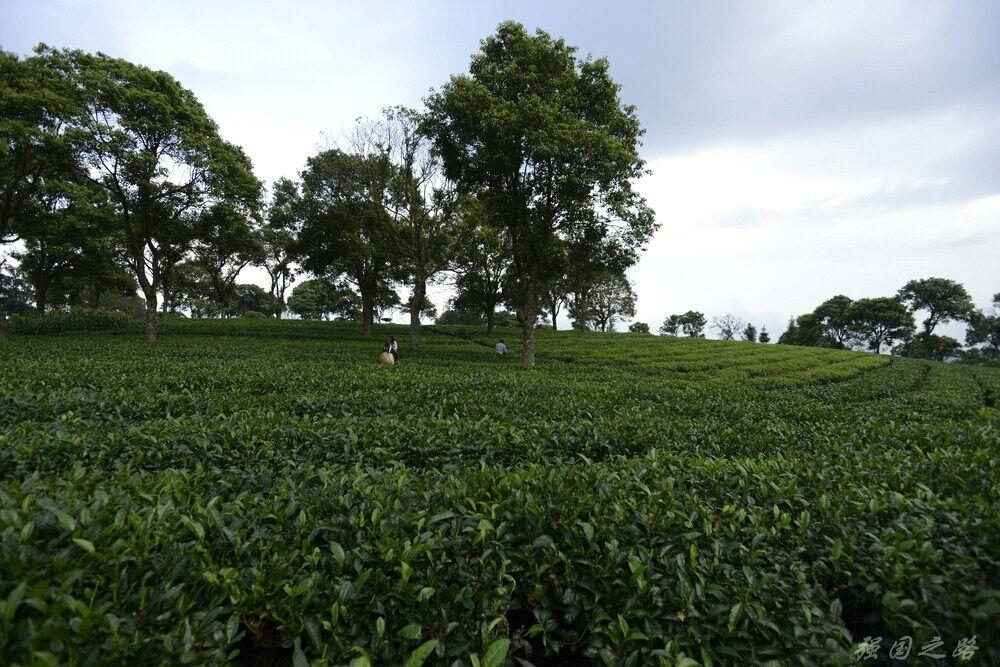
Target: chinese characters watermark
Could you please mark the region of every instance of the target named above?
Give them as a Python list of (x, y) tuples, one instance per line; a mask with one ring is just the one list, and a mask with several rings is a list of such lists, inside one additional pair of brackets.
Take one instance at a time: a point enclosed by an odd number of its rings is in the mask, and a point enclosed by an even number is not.
[[(859, 645), (855, 647), (854, 656), (857, 661), (877, 660), (879, 656), (882, 646), (883, 639), (880, 635), (876, 637), (866, 636)], [(961, 661), (967, 661), (971, 659), (979, 648), (976, 642), (978, 636), (974, 635), (970, 638), (964, 637), (959, 640), (950, 655)], [(944, 643), (940, 636), (935, 636), (921, 646), (916, 656), (922, 658), (941, 659), (946, 657), (946, 651), (943, 647)], [(904, 636), (895, 641), (889, 649), (888, 655), (890, 659), (899, 660), (906, 660), (910, 656), (913, 649), (913, 638), (909, 636)]]

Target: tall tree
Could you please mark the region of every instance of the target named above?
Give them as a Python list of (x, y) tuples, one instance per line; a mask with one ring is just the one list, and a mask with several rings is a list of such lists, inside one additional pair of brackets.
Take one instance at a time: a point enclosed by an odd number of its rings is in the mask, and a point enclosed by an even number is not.
[(970, 295), (960, 283), (944, 278), (931, 277), (926, 279), (908, 281), (898, 292), (898, 298), (905, 303), (909, 304), (912, 312), (927, 311), (927, 317), (923, 322), (923, 335), (930, 336), (937, 325), (956, 320), (967, 321), (974, 309)]
[(510, 245), (504, 230), (488, 222), (486, 209), (477, 200), (467, 199), (463, 203), (457, 235), (460, 240), (455, 246), (455, 253), (452, 268), (456, 276), (455, 281), (456, 295), (451, 306), (454, 310), (480, 313), (488, 331), (492, 331), (496, 325), (496, 308), (504, 301), (503, 288), (507, 281), (510, 264)]
[(833, 343), (831, 347), (845, 347), (849, 345), (851, 336), (849, 316), (850, 308), (853, 302), (850, 298), (844, 295), (837, 295), (825, 301), (813, 311), (814, 321), (824, 328), (824, 335)]
[(750, 342), (757, 342), (757, 330), (755, 326), (751, 323), (747, 323), (741, 334), (743, 339), (744, 340)]
[(28, 283), (19, 272), (17, 267), (10, 267), (6, 260), (0, 260), (0, 312), (5, 316), (17, 314), (24, 315), (31, 311), (31, 290)]
[(614, 331), (616, 321), (634, 316), (637, 297), (631, 284), (625, 276), (610, 274), (599, 280), (593, 285), (588, 313), (591, 322), (595, 328), (603, 332)]
[(993, 311), (991, 315), (977, 310), (969, 317), (969, 326), (966, 333), (966, 344), (979, 350), (979, 354), (989, 359), (1000, 360), (1000, 293), (996, 293), (992, 299)]
[[(779, 344), (806, 346), (835, 347), (843, 347), (844, 345), (837, 342), (828, 334), (825, 323), (814, 313), (808, 313), (789, 320), (788, 328), (781, 335), (778, 340)], [(846, 341), (851, 341), (855, 335), (855, 330), (849, 317), (845, 315)]]
[(292, 181), (282, 178), (275, 183), (272, 192), (272, 197), (268, 207), (266, 224), (261, 229), (260, 237), (263, 248), (262, 263), (270, 278), (270, 294), (275, 305), (274, 316), (280, 318), (284, 309), (286, 292), (297, 272), (293, 264), (296, 240), (296, 234), (300, 224), (296, 203), (298, 196), (297, 187)]
[(154, 71), (120, 59), (78, 51), (42, 49), (41, 55), (51, 66), (67, 73), (80, 95), (82, 108), (67, 133), (87, 162), (92, 180), (105, 188), (116, 212), (110, 220), (122, 234), (129, 264), (146, 299), (146, 339), (155, 341), (157, 332), (157, 299), (164, 270), (178, 261), (177, 249), (191, 240), (190, 230), (201, 209), (221, 200), (241, 209), (255, 207), (261, 187), (243, 150), (222, 140), (215, 125), (193, 94), (165, 72)]
[(766, 326), (762, 326), (760, 332), (758, 339), (758, 342), (765, 344), (770, 343), (771, 338), (769, 333), (766, 328)]
[[(75, 101), (70, 87), (57, 69), (46, 66), (42, 58), (35, 56), (22, 59), (15, 54), (0, 50), (0, 134), (4, 138), (0, 143), (0, 246), (13, 240), (14, 226), (25, 217), (41, 187), (44, 177), (55, 175), (74, 162), (73, 153), (65, 135), (66, 119), (75, 113)], [(6, 314), (0, 308), (0, 342), (7, 338)]]
[(546, 283), (543, 289), (542, 299), (549, 315), (551, 319), (552, 329), (558, 330), (557, 318), (568, 297), (567, 285), (565, 276), (555, 276)]
[(252, 221), (243, 213), (224, 201), (214, 205), (202, 212), (196, 223), (193, 252), (193, 261), (204, 269), (221, 314), (228, 313), (233, 289), (240, 271), (250, 264), (263, 261), (263, 248)]
[(384, 203), (388, 215), (381, 219), (388, 225), (383, 233), (394, 262), (407, 274), (413, 298), (409, 300), (410, 330), (410, 346), (419, 346), (422, 308), (429, 281), (448, 265), (454, 240), (457, 217), (457, 200), (453, 188), (444, 178), (440, 159), (421, 127), (421, 116), (412, 109), (396, 107), (384, 110), (381, 118), (362, 122), (355, 131), (352, 142), (355, 150), (363, 155), (383, 157), (382, 163), (389, 171)]
[(345, 274), (355, 285), (360, 293), (363, 336), (368, 338), (372, 335), (378, 286), (394, 273), (389, 261), (392, 253), (384, 233), (390, 223), (385, 205), (391, 170), (386, 156), (350, 154), (337, 149), (328, 149), (310, 158), (302, 175), (301, 194), (302, 224), (297, 245), (304, 267), (316, 275)]
[(864, 345), (873, 352), (880, 353), (883, 346), (906, 340), (914, 333), (914, 320), (912, 315), (898, 298), (892, 297), (861, 298), (852, 303), (848, 312), (849, 327), (855, 340)]
[(45, 311), (51, 290), (58, 284), (65, 288), (67, 280), (83, 281), (88, 273), (104, 270), (105, 263), (113, 263), (114, 243), (102, 221), (108, 212), (100, 189), (93, 186), (76, 170), (68, 170), (62, 175), (46, 176), (25, 212), (15, 223), (16, 231), (23, 243), (24, 251), (15, 254), (20, 263), (21, 271), (28, 279), (33, 287), (36, 310), (41, 314)]
[(615, 227), (626, 231), (634, 246), (641, 247), (656, 228), (651, 210), (633, 188), (633, 181), (644, 173), (644, 163), (637, 153), (642, 131), (633, 107), (621, 104), (618, 85), (610, 78), (608, 60), (577, 59), (574, 48), (540, 30), (532, 35), (516, 22), (503, 22), (496, 33), (482, 41), (481, 50), (471, 58), (469, 74), (454, 77), (428, 100), (427, 128), (442, 155), (447, 176), (465, 190), (478, 194), (490, 212), (489, 220), (507, 232), (511, 241), (513, 275), (517, 285), (518, 312), (522, 333), (522, 362), (534, 363), (533, 331), (539, 305), (540, 289), (551, 272), (551, 251), (558, 235), (582, 228), (605, 230)]
[(683, 315), (677, 314), (672, 314), (665, 319), (659, 330), (660, 335), (677, 336), (681, 329), (682, 324), (681, 320)]

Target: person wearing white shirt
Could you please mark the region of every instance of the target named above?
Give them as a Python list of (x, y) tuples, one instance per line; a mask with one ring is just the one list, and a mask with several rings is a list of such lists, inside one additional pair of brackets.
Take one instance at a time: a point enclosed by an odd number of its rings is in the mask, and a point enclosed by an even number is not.
[(497, 358), (504, 358), (506, 355), (507, 347), (502, 339), (495, 345), (495, 353)]

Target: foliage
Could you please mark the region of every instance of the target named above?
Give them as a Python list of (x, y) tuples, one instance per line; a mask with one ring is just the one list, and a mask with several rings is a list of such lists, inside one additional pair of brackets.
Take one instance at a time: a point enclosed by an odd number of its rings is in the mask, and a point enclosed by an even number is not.
[(216, 303), (222, 312), (228, 312), (237, 278), (241, 270), (250, 264), (263, 262), (264, 249), (251, 219), (227, 202), (219, 202), (204, 210), (196, 222), (192, 262), (203, 270)]
[(951, 337), (922, 333), (902, 342), (893, 349), (893, 354), (904, 356), (942, 361), (957, 358), (961, 349), (959, 341)]
[(641, 333), (648, 334), (650, 333), (650, 329), (648, 324), (643, 322), (633, 322), (629, 327), (629, 332), (634, 333)]
[(17, 269), (10, 267), (6, 261), (0, 261), (0, 310), (4, 316), (11, 316), (16, 314), (23, 315), (31, 311), (31, 299), (30, 286)]
[(156, 305), (163, 278), (181, 260), (195, 235), (195, 221), (202, 210), (219, 202), (248, 215), (257, 208), (261, 185), (253, 175), (250, 162), (241, 149), (220, 139), (217, 127), (196, 98), (170, 75), (101, 54), (91, 54), (73, 50), (56, 50), (42, 47), (39, 52), (47, 68), (63, 77), (74, 89), (77, 106), (66, 132), (93, 182), (103, 188), (114, 212), (107, 220), (122, 237), (128, 262), (147, 302), (147, 338), (156, 339)]
[(963, 285), (949, 279), (932, 277), (925, 279), (908, 281), (899, 291), (897, 296), (902, 301), (909, 304), (913, 312), (926, 311), (928, 315), (923, 322), (923, 335), (927, 337), (932, 336), (935, 326), (954, 320), (967, 320), (974, 309), (970, 296)]
[(135, 330), (134, 325), (136, 321), (132, 315), (122, 312), (84, 308), (76, 308), (67, 310), (48, 310), (44, 314), (34, 313), (15, 321), (11, 321), (10, 329), (12, 334), (45, 334), (75, 332), (107, 332), (120, 334)]
[(969, 326), (966, 336), (966, 344), (975, 349), (975, 357), (1000, 361), (1000, 293), (993, 295), (993, 314), (987, 314), (980, 311), (973, 311), (969, 318)]
[(487, 211), (479, 201), (473, 198), (463, 198), (457, 234), (462, 241), (455, 246), (456, 253), (452, 263), (452, 269), (456, 275), (455, 284), (456, 295), (449, 307), (458, 312), (479, 313), (490, 332), (496, 325), (496, 309), (503, 301), (502, 287), (509, 282), (510, 255), (509, 240), (504, 230), (488, 223)]
[(280, 317), (285, 307), (285, 294), (297, 272), (293, 262), (295, 256), (300, 212), (297, 208), (298, 194), (296, 183), (284, 178), (277, 180), (272, 189), (272, 196), (268, 206), (266, 224), (260, 229), (260, 241), (262, 248), (262, 264), (270, 277), (270, 295), (280, 303), (275, 309), (275, 316)]
[(336, 316), (346, 319), (352, 319), (358, 312), (360, 299), (351, 287), (343, 281), (331, 281), (320, 277), (302, 282), (295, 286), (288, 300), (288, 307), (291, 312), (305, 319), (325, 319)]
[(317, 275), (346, 274), (360, 294), (362, 330), (366, 337), (371, 336), (380, 285), (392, 277), (390, 262), (392, 254), (385, 232), (389, 222), (389, 214), (384, 205), (387, 190), (390, 186), (391, 166), (386, 155), (347, 153), (338, 149), (329, 149), (309, 158), (301, 177), (301, 198), (302, 222), (297, 248), (306, 269)]
[[(835, 350), (629, 335), (537, 331), (538, 369), (494, 362), (491, 349), (498, 335), (476, 327), (434, 327), (399, 367), (377, 368), (373, 346), (352, 325), (266, 319), (163, 319), (159, 344), (152, 349), (137, 336), (15, 337), (0, 355), (0, 652), (11, 663), (287, 662), (454, 663), (544, 662), (626, 664), (848, 663), (852, 646), (866, 636), (932, 638), (988, 637), (997, 623), (995, 478), (1000, 422), (986, 401), (1000, 392), (1000, 371)], [(978, 658), (995, 665), (998, 647), (982, 641)], [(404, 327), (378, 327), (378, 336), (404, 336)]]

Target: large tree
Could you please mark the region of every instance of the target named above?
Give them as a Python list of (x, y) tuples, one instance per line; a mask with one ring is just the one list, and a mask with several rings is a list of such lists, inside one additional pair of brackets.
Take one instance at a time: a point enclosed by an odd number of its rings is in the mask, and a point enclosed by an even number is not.
[(854, 340), (876, 353), (880, 353), (883, 346), (907, 340), (914, 333), (914, 318), (902, 301), (894, 297), (860, 298), (851, 304), (847, 316)]
[(21, 273), (29, 280), (33, 288), (35, 307), (39, 313), (45, 312), (51, 291), (58, 285), (64, 290), (72, 282), (85, 282), (89, 274), (102, 272), (106, 265), (114, 263), (115, 243), (102, 221), (109, 211), (102, 200), (102, 192), (79, 174), (79, 170), (68, 170), (63, 174), (46, 176), (25, 211), (15, 222), (15, 230), (25, 249), (14, 256), (19, 260)]
[(704, 331), (707, 321), (704, 314), (698, 311), (688, 311), (682, 314), (674, 314), (667, 317), (661, 326), (659, 331), (661, 335), (669, 335), (676, 336), (680, 334), (690, 337), (704, 337)]
[(301, 227), (297, 247), (304, 267), (316, 275), (345, 274), (360, 292), (362, 329), (365, 338), (372, 336), (377, 292), (380, 284), (396, 273), (390, 262), (392, 253), (385, 233), (390, 224), (385, 204), (391, 173), (388, 158), (383, 155), (364, 155), (329, 149), (309, 158), (301, 177)]
[(196, 222), (193, 252), (193, 261), (204, 269), (221, 314), (228, 314), (233, 290), (239, 273), (249, 264), (263, 261), (263, 248), (252, 219), (226, 202), (220, 202), (203, 211)]
[(353, 316), (357, 311), (360, 299), (356, 292), (343, 280), (330, 280), (323, 278), (314, 278), (299, 283), (294, 287), (288, 300), (288, 307), (290, 311), (304, 319), (319, 320), (334, 316), (347, 317)]
[(609, 274), (596, 281), (593, 287), (588, 312), (588, 317), (595, 328), (603, 332), (614, 331), (616, 322), (622, 319), (634, 317), (637, 297), (631, 284), (626, 277), (622, 275)]
[(157, 331), (156, 308), (163, 274), (179, 260), (179, 250), (192, 240), (191, 228), (202, 209), (222, 200), (240, 209), (252, 209), (258, 201), (261, 185), (252, 172), (251, 163), (242, 150), (220, 139), (217, 127), (193, 94), (169, 75), (101, 54), (93, 55), (79, 51), (42, 49), (41, 55), (50, 66), (66, 73), (79, 93), (81, 109), (67, 133), (87, 163), (91, 179), (105, 188), (115, 211), (109, 222), (121, 233), (128, 262), (146, 299), (147, 340), (155, 341)]
[(300, 223), (297, 204), (298, 196), (297, 186), (290, 180), (282, 178), (276, 181), (272, 189), (272, 197), (268, 207), (266, 224), (261, 228), (260, 238), (263, 249), (262, 264), (270, 277), (270, 292), (275, 308), (274, 316), (280, 318), (284, 309), (286, 292), (297, 272), (294, 265), (295, 255), (296, 236)]
[(727, 313), (721, 316), (713, 317), (711, 327), (717, 331), (721, 340), (734, 340), (744, 327), (744, 323), (742, 319), (730, 313)]
[(898, 291), (898, 298), (905, 303), (909, 304), (912, 312), (923, 311), (928, 313), (922, 324), (924, 336), (931, 336), (937, 324), (944, 324), (952, 320), (967, 321), (975, 309), (970, 296), (964, 287), (960, 283), (944, 278), (932, 277), (908, 282)]
[(850, 298), (844, 295), (837, 295), (825, 301), (813, 311), (814, 318), (824, 329), (824, 334), (829, 340), (828, 344), (832, 343), (832, 347), (845, 347), (849, 345), (851, 335), (849, 317), (850, 308), (853, 302)]
[(478, 200), (468, 199), (463, 202), (457, 235), (461, 242), (455, 244), (451, 268), (455, 275), (456, 295), (450, 307), (459, 312), (472, 312), (479, 313), (489, 332), (496, 326), (496, 309), (504, 301), (503, 288), (506, 283), (510, 265), (510, 245), (505, 230), (489, 223), (485, 207)]
[[(73, 153), (65, 135), (66, 121), (75, 112), (75, 101), (65, 77), (55, 68), (49, 67), (39, 55), (23, 58), (5, 51), (0, 51), (0, 133), (3, 139), (0, 143), (0, 245), (12, 241), (16, 224), (26, 216), (46, 177), (58, 176), (63, 169), (74, 165)], [(0, 341), (7, 339), (6, 315), (0, 308)]]
[(993, 312), (990, 314), (975, 310), (969, 318), (969, 326), (966, 333), (966, 344), (979, 350), (979, 354), (989, 359), (1000, 360), (1000, 293), (996, 293), (992, 300)]
[(359, 154), (382, 158), (381, 165), (388, 170), (384, 202), (387, 215), (381, 218), (387, 226), (383, 234), (394, 264), (408, 276), (412, 298), (408, 300), (410, 320), (410, 345), (417, 348), (420, 338), (421, 315), (429, 281), (448, 265), (456, 237), (455, 233), (458, 216), (457, 198), (451, 185), (444, 179), (440, 159), (421, 127), (421, 116), (412, 109), (396, 107), (384, 110), (380, 119), (361, 121), (352, 137), (353, 147)]
[(559, 235), (585, 228), (625, 230), (635, 246), (642, 246), (656, 228), (651, 210), (633, 188), (633, 181), (644, 173), (644, 161), (637, 155), (642, 131), (633, 107), (620, 103), (618, 85), (611, 79), (607, 59), (578, 59), (574, 48), (540, 30), (531, 35), (517, 22), (503, 22), (495, 34), (483, 40), (480, 51), (472, 57), (468, 75), (455, 76), (428, 100), (427, 127), (442, 155), (447, 176), (466, 191), (476, 193), (489, 211), (489, 221), (507, 232), (511, 242), (513, 276), (517, 285), (517, 307), (522, 333), (522, 362), (534, 363), (533, 327), (537, 319), (540, 291), (551, 272), (551, 252)]
[(11, 267), (6, 260), (0, 259), (0, 314), (7, 316), (15, 314), (24, 315), (31, 311), (31, 289), (29, 284), (18, 271), (18, 267)]

